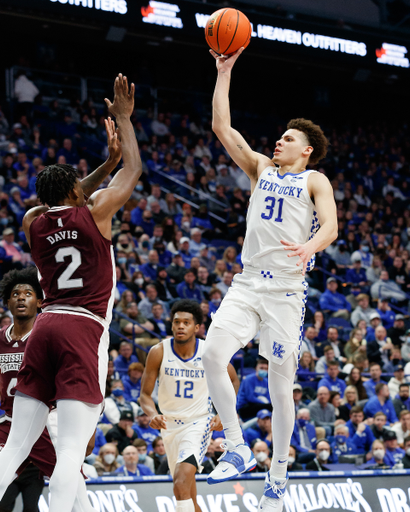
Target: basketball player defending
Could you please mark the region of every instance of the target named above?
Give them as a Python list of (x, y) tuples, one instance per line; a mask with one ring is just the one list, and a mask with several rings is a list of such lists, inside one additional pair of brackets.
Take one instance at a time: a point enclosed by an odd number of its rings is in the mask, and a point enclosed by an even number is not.
[[(196, 301), (182, 300), (175, 303), (171, 311), (173, 338), (165, 339), (149, 351), (143, 378), (140, 403), (144, 411), (151, 419), (150, 426), (161, 430), (171, 474), (173, 478), (176, 501), (176, 512), (201, 512), (196, 502), (196, 487), (195, 474), (202, 471), (201, 464), (208, 447), (212, 430), (223, 430), (218, 416), (214, 416), (207, 383), (202, 364), (202, 355), (206, 342), (195, 337), (202, 323), (202, 310)], [(162, 414), (158, 414), (151, 395), (159, 377), (158, 406)], [(230, 379), (237, 377), (234, 369), (230, 364), (228, 368)], [(231, 380), (229, 385), (233, 388)]]
[[(16, 384), (18, 371), (21, 365), (26, 345), (34, 324), (43, 296), (35, 267), (31, 267), (20, 271), (14, 270), (6, 274), (0, 284), (0, 295), (13, 317), (13, 323), (0, 331), (0, 388), (1, 406), (5, 413), (0, 419), (0, 450), (7, 440), (13, 419), (14, 396), (12, 390)], [(28, 457), (18, 469), (17, 474), (21, 473), (30, 461), (34, 463), (44, 475), (51, 477), (56, 463), (56, 454), (48, 431), (46, 428), (34, 445)], [(88, 499), (84, 478), (81, 476), (78, 481), (77, 497), (72, 512), (95, 512)], [(7, 492), (0, 503), (0, 511), (4, 501), (9, 494)], [(30, 495), (31, 501), (34, 496)]]
[(37, 194), (44, 207), (37, 207), (28, 211), (23, 220), (23, 228), (31, 247), (33, 259), (41, 276), (40, 283), (45, 295), (42, 312), (38, 317), (28, 341), (17, 383), (12, 426), (8, 440), (0, 455), (0, 499), (11, 480), (16, 470), (29, 454), (32, 447), (43, 431), (48, 417), (50, 403), (57, 400), (58, 436), (56, 449), (57, 463), (50, 481), (50, 512), (71, 512), (77, 490), (79, 473), (88, 441), (94, 432), (101, 411), (108, 364), (108, 332), (115, 289), (115, 267), (111, 236), (112, 217), (128, 200), (142, 172), (138, 147), (130, 117), (134, 108), (134, 85), (129, 89), (127, 79), (119, 74), (114, 83), (114, 103), (105, 100), (110, 111), (116, 118), (120, 136), (124, 167), (118, 171), (106, 189), (95, 191), (86, 204), (82, 186), (73, 167), (68, 165), (54, 165), (46, 167), (38, 176), (36, 184)]
[(218, 465), (208, 478), (210, 484), (232, 479), (256, 464), (250, 450), (244, 442), (235, 408), (235, 399), (226, 370), (230, 358), (260, 331), (260, 354), (269, 360), (269, 389), (273, 410), (272, 426), (273, 452), (271, 468), (267, 475), (264, 495), (260, 503), (260, 510), (282, 510), (284, 493), (287, 479), (287, 463), (289, 444), (294, 425), (294, 411), (292, 388), (298, 363), (307, 295), (307, 284), (304, 279), (305, 272), (313, 268), (315, 252), (325, 249), (337, 236), (336, 208), (329, 180), (321, 173), (306, 169), (308, 164), (315, 164), (326, 155), (328, 143), (320, 127), (305, 119), (296, 119), (289, 122), (287, 130), (277, 142), (273, 158), (252, 151), (242, 136), (230, 126), (229, 90), (232, 67), (244, 48), (227, 58), (210, 51), (215, 58), (218, 75), (213, 100), (213, 130), (235, 162), (250, 177), (252, 194), (247, 217), (247, 231), (242, 254), (244, 272), (235, 276), (231, 287), (214, 317), (208, 335), (203, 357), (203, 361), (211, 397), (221, 418), (228, 446)]

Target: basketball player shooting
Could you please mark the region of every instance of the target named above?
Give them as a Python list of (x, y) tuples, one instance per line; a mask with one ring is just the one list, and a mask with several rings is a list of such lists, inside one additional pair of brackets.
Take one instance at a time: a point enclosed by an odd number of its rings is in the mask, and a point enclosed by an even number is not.
[[(114, 101), (105, 100), (111, 114), (115, 116), (118, 127), (124, 166), (114, 177), (107, 188), (94, 192), (86, 203), (83, 187), (71, 165), (54, 165), (46, 167), (38, 176), (36, 184), (37, 194), (43, 206), (29, 210), (23, 220), (23, 228), (31, 248), (33, 259), (41, 276), (40, 283), (45, 296), (40, 313), (28, 340), (16, 387), (12, 425), (6, 445), (0, 453), (0, 498), (2, 497), (16, 470), (28, 456), (34, 444), (43, 432), (52, 402), (57, 401), (58, 429), (56, 451), (57, 463), (50, 481), (50, 512), (71, 512), (77, 491), (80, 470), (87, 444), (94, 432), (100, 413), (104, 395), (108, 361), (108, 332), (116, 285), (114, 256), (111, 239), (112, 217), (128, 200), (142, 172), (142, 168), (138, 147), (130, 117), (134, 109), (134, 84), (129, 88), (127, 79), (120, 74), (114, 82)], [(107, 130), (113, 129), (108, 121)]]
[(328, 142), (320, 127), (305, 119), (294, 119), (289, 122), (286, 131), (278, 141), (272, 159), (253, 151), (241, 135), (231, 127), (229, 97), (231, 73), (234, 64), (243, 51), (242, 48), (228, 58), (210, 51), (216, 60), (217, 80), (213, 98), (213, 130), (234, 161), (250, 178), (252, 193), (247, 218), (247, 230), (242, 253), (243, 273), (235, 276), (231, 287), (214, 317), (208, 334), (203, 357), (203, 362), (211, 396), (222, 422), (227, 442), (227, 447), (218, 465), (208, 478), (208, 483), (212, 484), (231, 479), (255, 466), (256, 462), (249, 447), (244, 443), (235, 408), (235, 397), (227, 372), (227, 365), (234, 354), (243, 347), (260, 331), (260, 354), (269, 361), (269, 389), (273, 410), (272, 424), (273, 452), (271, 468), (266, 477), (264, 493), (259, 505), (259, 511), (282, 510), (287, 478), (287, 462), (290, 439), (295, 424), (292, 388), (299, 359), (308, 286), (304, 279), (305, 273), (313, 268), (315, 252), (325, 249), (337, 236), (336, 208), (331, 185), (323, 174), (306, 168), (310, 164), (315, 164), (326, 155)]
[[(202, 512), (196, 501), (196, 487), (195, 474), (202, 471), (202, 462), (208, 447), (213, 430), (223, 430), (219, 417), (214, 415), (207, 383), (202, 364), (202, 355), (206, 342), (196, 337), (202, 321), (202, 310), (196, 301), (184, 299), (175, 303), (171, 311), (173, 338), (165, 339), (150, 350), (147, 359), (142, 382), (140, 405), (151, 420), (150, 426), (161, 430), (170, 471), (173, 478), (176, 503), (176, 512)], [(157, 379), (159, 379), (158, 404), (162, 414), (158, 414), (155, 404), (151, 397)], [(228, 367), (230, 385), (233, 389), (233, 382), (237, 376), (235, 370), (230, 363)]]

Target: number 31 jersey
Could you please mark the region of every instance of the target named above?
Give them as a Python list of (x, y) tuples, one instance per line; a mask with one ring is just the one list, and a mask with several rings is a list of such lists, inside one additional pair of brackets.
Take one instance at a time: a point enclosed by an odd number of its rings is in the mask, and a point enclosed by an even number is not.
[(196, 351), (192, 358), (185, 360), (179, 357), (174, 350), (174, 338), (162, 340), (163, 348), (163, 357), (159, 373), (158, 404), (162, 414), (171, 419), (185, 421), (198, 419), (212, 412), (212, 407), (204, 369), (203, 370), (202, 355), (205, 341), (201, 339), (196, 339)]
[(43, 301), (42, 308), (56, 305), (74, 308), (84, 308), (94, 314), (110, 322), (116, 283), (114, 256), (111, 242), (102, 236), (87, 206), (79, 207), (57, 206), (51, 208), (32, 222), (30, 229), (30, 233), (32, 256), (40, 275), (40, 282), (45, 297)]
[[(285, 251), (280, 241), (283, 240), (299, 244), (303, 244), (313, 237), (319, 227), (319, 223), (315, 208), (308, 191), (307, 182), (310, 174), (317, 171), (307, 170), (297, 174), (287, 173), (282, 176), (278, 174), (278, 168), (269, 166), (261, 173), (251, 198), (247, 216), (247, 230), (242, 253), (242, 261), (244, 265), (249, 265), (262, 270), (273, 270), (278, 273), (293, 274), (302, 272), (302, 266), (297, 267), (298, 257), (288, 258), (289, 251)], [(307, 268), (308, 272), (314, 268), (314, 256)]]

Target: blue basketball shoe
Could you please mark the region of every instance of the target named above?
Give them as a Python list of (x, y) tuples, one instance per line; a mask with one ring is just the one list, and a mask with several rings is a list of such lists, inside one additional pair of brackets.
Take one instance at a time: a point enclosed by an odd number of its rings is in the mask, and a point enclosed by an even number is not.
[(218, 460), (219, 464), (217, 466), (209, 475), (207, 479), (208, 484), (214, 484), (226, 481), (236, 477), (245, 472), (255, 468), (257, 463), (252, 451), (246, 444), (240, 444), (236, 446), (232, 441), (227, 440), (220, 446), (225, 450), (221, 457)]

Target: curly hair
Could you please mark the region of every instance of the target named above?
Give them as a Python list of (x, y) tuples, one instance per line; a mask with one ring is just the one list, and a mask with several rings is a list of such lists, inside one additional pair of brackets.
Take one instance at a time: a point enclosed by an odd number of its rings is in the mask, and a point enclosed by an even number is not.
[(195, 323), (201, 325), (203, 322), (203, 315), (202, 310), (200, 306), (196, 301), (187, 299), (183, 299), (175, 302), (171, 310), (170, 318), (172, 323), (175, 313), (182, 312), (190, 313), (194, 316)]
[(67, 198), (70, 192), (74, 187), (79, 174), (73, 166), (66, 164), (55, 164), (45, 167), (38, 175), (36, 185), (36, 192), (42, 204), (52, 207), (57, 205)]
[(23, 284), (30, 285), (36, 293), (37, 299), (43, 299), (43, 294), (38, 278), (37, 273), (37, 269), (34, 267), (29, 267), (22, 270), (13, 270), (4, 275), (3, 279), (0, 283), (0, 295), (5, 305), (10, 298), (12, 291), (16, 285)]
[(295, 129), (304, 133), (309, 143), (314, 148), (309, 158), (309, 163), (314, 165), (326, 156), (329, 142), (320, 127), (309, 120), (302, 118), (297, 118), (289, 121), (287, 125), (287, 129)]

